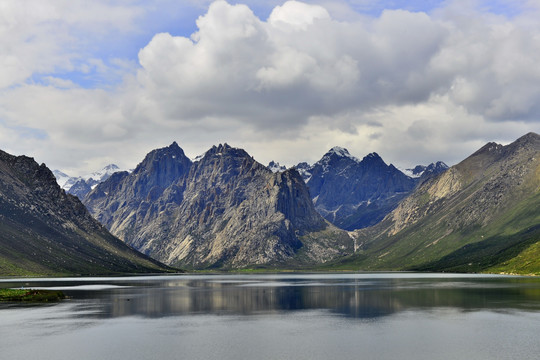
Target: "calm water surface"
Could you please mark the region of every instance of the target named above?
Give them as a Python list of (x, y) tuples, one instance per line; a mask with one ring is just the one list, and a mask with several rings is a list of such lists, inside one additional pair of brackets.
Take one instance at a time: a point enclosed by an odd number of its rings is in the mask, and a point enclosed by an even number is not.
[(395, 273), (360, 273), (356, 274), (194, 275), (105, 278), (87, 278), (0, 280), (0, 287), (23, 287), (62, 289), (71, 299), (56, 304), (40, 305), (0, 304), (0, 357), (4, 359), (339, 359), (538, 359), (540, 352), (540, 279), (507, 276)]

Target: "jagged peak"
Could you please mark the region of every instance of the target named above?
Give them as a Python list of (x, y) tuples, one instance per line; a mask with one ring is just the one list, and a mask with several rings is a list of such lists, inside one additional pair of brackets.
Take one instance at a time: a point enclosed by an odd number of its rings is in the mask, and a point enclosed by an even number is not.
[[(244, 149), (240, 148), (232, 147), (226, 143), (223, 144), (215, 145), (207, 151), (205, 152), (203, 157), (197, 159), (197, 163), (203, 164), (209, 161), (213, 161), (217, 158), (222, 158), (226, 159), (231, 158), (242, 158), (247, 159), (250, 164), (257, 161), (248, 153)], [(265, 165), (260, 164), (261, 167), (268, 169)]]
[(287, 168), (279, 163), (272, 160), (273, 161), (270, 161), (267, 167), (273, 172), (275, 173), (278, 172), (285, 171)]
[(174, 142), (168, 146), (165, 147), (152, 150), (151, 152), (147, 154), (147, 157), (151, 155), (163, 156), (172, 155), (180, 155), (178, 154), (184, 155), (184, 152), (182, 148), (178, 145), (176, 141), (172, 141)]
[(472, 156), (470, 157), (479, 155), (483, 153), (491, 153), (498, 152), (502, 150), (504, 146), (500, 144), (493, 142), (488, 142), (488, 143), (481, 147), (481, 148), (471, 155)]
[(437, 161), (437, 162), (429, 164), (426, 168), (427, 170), (434, 169), (443, 169), (445, 170), (449, 168), (449, 166), (442, 161)]
[(229, 144), (225, 143), (221, 144), (221, 143), (218, 145), (214, 145), (207, 151), (203, 154), (203, 158), (207, 155), (222, 154), (227, 152), (231, 150), (242, 150), (240, 149), (231, 147)]
[(242, 152), (249, 156), (246, 151), (240, 148), (233, 147), (226, 143), (221, 144), (221, 143), (218, 145), (213, 145), (209, 150), (204, 153), (204, 158), (208, 155), (220, 155), (231, 152), (231, 151), (236, 153), (238, 152)]
[(233, 149), (229, 144), (225, 143), (221, 144), (220, 143), (217, 147), (217, 150), (220, 152), (222, 152)]
[(447, 164), (442, 161), (437, 161), (435, 164), (436, 167), (447, 168), (448, 170), (449, 166)]
[(403, 169), (399, 170), (406, 175), (411, 178), (420, 178), (425, 174), (440, 173), (450, 168), (442, 161), (437, 161), (426, 166), (424, 165), (418, 165), (413, 168)]
[(157, 149), (153, 151), (162, 156), (166, 156), (170, 155), (171, 156), (180, 155), (185, 156), (183, 149), (178, 145), (176, 141), (175, 140), (172, 144), (167, 147)]
[(138, 164), (133, 173), (137, 173), (148, 167), (152, 166), (151, 164), (156, 161), (160, 162), (163, 161), (168, 161), (168, 159), (174, 159), (174, 160), (182, 163), (187, 162), (191, 163), (190, 159), (186, 157), (182, 148), (181, 149), (175, 140), (171, 145), (161, 148), (153, 150), (147, 154), (142, 162)]
[(366, 161), (373, 162), (375, 161), (380, 162), (384, 162), (382, 158), (375, 152), (371, 152), (373, 153), (370, 153), (363, 158), (362, 161)]
[(345, 148), (338, 146), (334, 146), (334, 147), (330, 149), (327, 153), (327, 154), (331, 154), (333, 153), (339, 156), (348, 157), (350, 157), (351, 156), (348, 150)]
[(328, 151), (323, 156), (318, 162), (320, 164), (327, 164), (333, 159), (348, 159), (352, 160), (356, 162), (359, 162), (360, 160), (350, 154), (348, 150), (342, 147), (338, 146), (334, 146)]

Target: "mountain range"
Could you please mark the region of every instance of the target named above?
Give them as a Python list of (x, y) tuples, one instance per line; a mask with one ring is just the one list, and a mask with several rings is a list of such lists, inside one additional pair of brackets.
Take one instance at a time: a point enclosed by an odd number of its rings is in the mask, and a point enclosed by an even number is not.
[(100, 170), (86, 175), (75, 177), (70, 176), (59, 170), (53, 170), (53, 173), (60, 187), (67, 192), (80, 198), (81, 199), (85, 197), (96, 185), (106, 180), (114, 173), (120, 171), (120, 168), (114, 164), (109, 164)]
[(340, 147), (333, 147), (320, 160), (313, 165), (301, 163), (295, 167), (301, 174), (309, 189), (313, 201), (318, 212), (335, 225), (346, 230), (353, 230), (368, 227), (379, 222), (422, 182), (447, 170), (448, 166), (441, 161), (427, 166), (417, 166), (407, 175), (392, 165), (387, 165), (377, 153), (371, 153), (360, 160), (350, 154), (347, 149)]
[(151, 151), (132, 172), (118, 171), (91, 188), (84, 198), (85, 208), (78, 199), (61, 189), (49, 169), (24, 156), (16, 157), (0, 151), (0, 274), (94, 274), (120, 272), (168, 271), (167, 267), (136, 252), (133, 248), (164, 263), (189, 269), (223, 269), (260, 268), (493, 272), (540, 274), (540, 135), (530, 133), (507, 145), (488, 143), (463, 161), (449, 168), (440, 162), (401, 171), (385, 163), (378, 154), (372, 153), (359, 160), (343, 148), (334, 147), (312, 166), (304, 162), (287, 170), (276, 162), (264, 167), (243, 150), (224, 144), (214, 146), (195, 160), (188, 159), (177, 143)]
[(24, 156), (16, 156), (0, 151), (0, 275), (44, 275), (105, 274), (172, 271), (171, 269), (139, 253), (112, 235), (92, 217), (77, 197), (67, 194), (59, 187), (53, 174), (44, 164), (39, 165), (31, 158)]
[(530, 133), (505, 146), (494, 143), (488, 143), (463, 161), (436, 177), (430, 179), (422, 184), (382, 221), (375, 226), (357, 231), (355, 235), (359, 245), (359, 252), (341, 263), (341, 267), (369, 270), (419, 270), (473, 272), (540, 273), (540, 135)]
[(186, 268), (240, 268), (250, 266), (270, 266), (275, 267), (322, 263), (352, 253), (353, 241), (346, 232), (325, 221), (315, 210), (306, 186), (299, 173), (294, 169), (274, 173), (265, 166), (257, 162), (246, 151), (224, 144), (212, 147), (202, 157), (192, 163), (176, 142), (167, 147), (150, 152), (131, 174), (124, 172), (115, 174), (92, 190), (83, 201), (95, 217), (114, 234), (138, 250), (165, 263)]

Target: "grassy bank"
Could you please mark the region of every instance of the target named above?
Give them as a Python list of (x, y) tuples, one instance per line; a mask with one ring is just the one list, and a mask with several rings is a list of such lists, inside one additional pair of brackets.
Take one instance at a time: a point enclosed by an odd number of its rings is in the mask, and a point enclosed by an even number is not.
[(0, 289), (0, 301), (9, 302), (17, 301), (32, 302), (41, 302), (58, 301), (64, 299), (65, 295), (61, 291), (45, 290), (23, 289)]

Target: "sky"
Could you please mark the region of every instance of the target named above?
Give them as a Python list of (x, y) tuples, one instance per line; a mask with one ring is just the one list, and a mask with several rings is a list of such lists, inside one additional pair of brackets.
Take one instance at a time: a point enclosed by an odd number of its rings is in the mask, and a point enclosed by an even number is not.
[(59, 169), (72, 176), (82, 175), (114, 163), (125, 169), (134, 168), (149, 151), (177, 142), (191, 159), (220, 142), (243, 148), (262, 164), (274, 160), (289, 167), (303, 161), (314, 163), (333, 146), (342, 146), (359, 159), (375, 151), (388, 163), (405, 168), (441, 160), (453, 166), (489, 141), (506, 144), (531, 131), (540, 132), (540, 11), (540, 0), (463, 1), (317, 0), (307, 2), (263, 0), (229, 1), (183, 0), (0, 0), (0, 149), (12, 154), (30, 156), (52, 169)]

